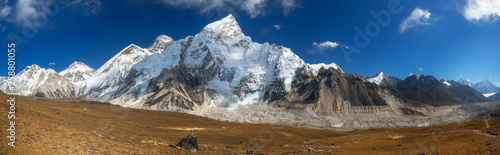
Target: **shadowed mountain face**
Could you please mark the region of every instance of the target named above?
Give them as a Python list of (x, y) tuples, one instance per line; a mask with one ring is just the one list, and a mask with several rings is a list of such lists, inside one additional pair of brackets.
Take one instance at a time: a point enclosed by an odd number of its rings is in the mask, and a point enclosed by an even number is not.
[[(396, 78), (392, 77), (388, 77), (378, 78), (383, 80), (378, 80), (380, 84), (379, 85), (392, 91), (397, 96), (407, 103), (420, 104), (429, 104), (435, 106), (469, 103), (490, 101), (488, 99), (478, 92), (472, 88), (468, 86), (466, 86), (454, 81), (443, 81), (445, 80), (438, 81), (435, 77), (431, 76), (425, 76), (420, 74), (418, 75), (412, 75), (408, 77), (404, 80), (400, 80)], [(373, 79), (378, 77), (377, 75), (369, 79)]]
[(491, 100), (496, 101), (500, 101), (500, 93), (496, 93), (496, 94), (489, 97), (487, 97)]
[(306, 108), (311, 111), (318, 113), (325, 114), (343, 113), (364, 107), (373, 110), (373, 112), (386, 110), (391, 111), (387, 102), (387, 96), (390, 96), (389, 93), (375, 84), (364, 82), (362, 78), (354, 74), (347, 74), (332, 68), (321, 68), (315, 76), (307, 67), (297, 69), (295, 78), (292, 84), (292, 89), (283, 97), (281, 99), (274, 102), (276, 105), (292, 108)]

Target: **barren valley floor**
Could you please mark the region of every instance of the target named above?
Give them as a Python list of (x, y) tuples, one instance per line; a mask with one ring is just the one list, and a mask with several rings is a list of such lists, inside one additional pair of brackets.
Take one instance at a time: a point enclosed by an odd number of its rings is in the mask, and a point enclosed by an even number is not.
[[(392, 128), (375, 129), (346, 132), (339, 132), (270, 125), (224, 122), (188, 114), (172, 112), (132, 109), (86, 101), (68, 102), (56, 102), (20, 97), (16, 97), (16, 148), (6, 145), (9, 141), (6, 137), (8, 133), (6, 129), (10, 127), (7, 116), (10, 105), (6, 102), (9, 97), (1, 92), (0, 99), (1, 115), (0, 154), (226, 154), (245, 153), (248, 149), (258, 153), (273, 154), (416, 154), (421, 153), (444, 154), (500, 154), (500, 118), (455, 124), (438, 125), (426, 127)], [(168, 147), (188, 135), (192, 128), (199, 144), (199, 152), (194, 152)]]

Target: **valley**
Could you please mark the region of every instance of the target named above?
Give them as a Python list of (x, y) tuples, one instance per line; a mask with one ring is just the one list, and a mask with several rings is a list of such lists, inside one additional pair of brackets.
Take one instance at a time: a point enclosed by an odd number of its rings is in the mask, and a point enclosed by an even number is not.
[[(500, 118), (495, 118), (500, 115), (499, 107), (494, 111), (483, 115), (473, 121), (463, 123), (436, 125), (424, 127), (382, 128), (341, 132), (274, 125), (226, 122), (198, 116), (176, 112), (143, 110), (126, 108), (113, 105), (107, 103), (77, 99), (37, 99), (17, 96), (16, 101), (16, 148), (7, 146), (7, 138), (0, 139), (0, 154), (233, 154), (237, 153), (241, 154), (251, 150), (255, 153), (274, 154), (423, 154), (427, 153), (438, 154), (498, 154), (500, 149)], [(172, 148), (169, 144), (175, 144), (190, 133), (191, 129), (199, 142), (199, 152), (194, 152)], [(8, 96), (0, 93), (0, 109), (7, 111), (9, 107)], [(8, 128), (7, 117), (4, 112), (0, 118), (2, 123), (1, 128)], [(5, 137), (8, 132), (1, 132), (0, 136)]]

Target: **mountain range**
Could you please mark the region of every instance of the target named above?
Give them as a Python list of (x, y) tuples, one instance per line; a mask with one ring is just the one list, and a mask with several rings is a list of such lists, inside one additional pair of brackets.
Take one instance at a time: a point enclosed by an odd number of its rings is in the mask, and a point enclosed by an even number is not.
[[(81, 62), (75, 62), (59, 73), (51, 69), (43, 69), (36, 65), (29, 66), (15, 76), (16, 83), (24, 83), (17, 88), (19, 95), (52, 98), (78, 98), (108, 102), (125, 107), (156, 110), (182, 111), (210, 117), (216, 117), (208, 114), (218, 108), (235, 110), (242, 106), (249, 106), (255, 103), (264, 103), (268, 106), (290, 110), (305, 114), (329, 116), (343, 115), (347, 113), (358, 113), (411, 115), (415, 114), (426, 115), (425, 111), (415, 108), (424, 105), (434, 107), (491, 101), (475, 90), (491, 91), (486, 85), (480, 85), (474, 90), (462, 82), (438, 80), (432, 76), (412, 75), (403, 80), (393, 77), (387, 77), (383, 72), (368, 78), (362, 77), (355, 74), (346, 74), (337, 64), (312, 64), (306, 63), (288, 48), (275, 44), (253, 42), (250, 36), (245, 36), (233, 15), (207, 25), (198, 34), (175, 41), (166, 35), (159, 35), (147, 49), (133, 44), (127, 46), (98, 69), (94, 70)], [(6, 80), (1, 80), (0, 85), (2, 91), (6, 92)]]

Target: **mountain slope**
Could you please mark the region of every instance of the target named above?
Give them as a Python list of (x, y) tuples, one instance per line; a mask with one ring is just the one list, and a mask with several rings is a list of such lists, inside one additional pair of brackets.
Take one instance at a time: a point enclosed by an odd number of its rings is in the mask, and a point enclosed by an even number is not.
[[(92, 99), (98, 99), (109, 93), (113, 93), (119, 86), (129, 73), (131, 67), (135, 64), (139, 62), (148, 56), (160, 51), (172, 44), (173, 40), (169, 37), (165, 36), (158, 36), (153, 45), (151, 45), (149, 49), (144, 49), (136, 45), (132, 44), (128, 46), (121, 51), (113, 57), (95, 72), (87, 83), (86, 93), (83, 98)], [(150, 49), (154, 51), (150, 51)]]
[(488, 97), (490, 100), (496, 101), (500, 101), (500, 93), (497, 93)]

